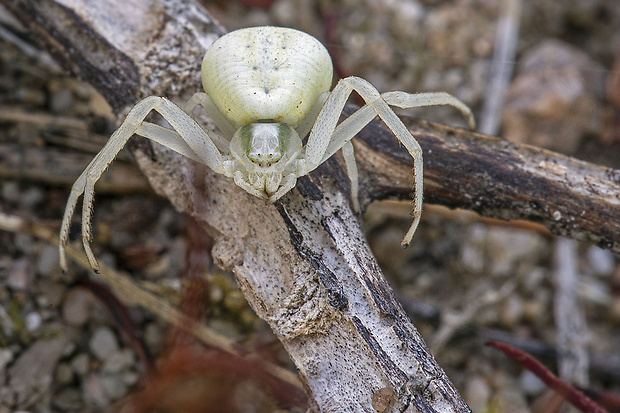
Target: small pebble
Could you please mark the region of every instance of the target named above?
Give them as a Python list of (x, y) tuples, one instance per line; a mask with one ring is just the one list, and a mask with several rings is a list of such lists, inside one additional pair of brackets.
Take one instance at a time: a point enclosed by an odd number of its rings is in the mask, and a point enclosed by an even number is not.
[(36, 106), (41, 106), (45, 103), (46, 99), (46, 95), (43, 91), (34, 89), (30, 87), (19, 87), (14, 93), (15, 98), (19, 101), (29, 105)]
[(89, 347), (91, 351), (99, 360), (104, 361), (114, 353), (119, 350), (119, 345), (116, 337), (113, 331), (108, 327), (99, 327), (92, 336), (89, 342)]
[(80, 353), (73, 358), (70, 363), (73, 370), (76, 374), (82, 375), (86, 375), (90, 368), (90, 359), (87, 353)]
[(82, 387), (83, 391), (83, 398), (87, 403), (101, 406), (105, 406), (109, 403), (109, 399), (104, 389), (103, 384), (99, 375), (95, 374), (91, 374), (84, 378)]
[(79, 288), (74, 288), (67, 293), (62, 304), (62, 312), (63, 320), (69, 325), (77, 327), (84, 325), (89, 318), (92, 301), (91, 295), (83, 289)]
[(490, 395), (491, 397), (491, 390), (489, 384), (482, 376), (475, 375), (467, 380), (463, 395), (468, 405), (471, 407), (472, 411), (479, 412), (487, 411)]
[(38, 257), (36, 264), (36, 269), (38, 274), (42, 276), (47, 276), (54, 270), (58, 268), (59, 270), (59, 258), (58, 247), (55, 245), (45, 245), (42, 249)]
[(142, 269), (142, 273), (149, 279), (154, 279), (156, 280), (162, 278), (166, 274), (170, 273), (170, 261), (167, 254), (165, 254), (154, 261), (150, 263)]
[(543, 284), (548, 278), (549, 276), (546, 269), (542, 267), (533, 267), (525, 276), (523, 282), (523, 288), (525, 292), (529, 293), (533, 293), (541, 289)]
[(602, 100), (605, 71), (602, 66), (581, 50), (559, 40), (549, 39), (540, 41), (522, 53), (517, 74), (510, 85), (503, 114), (502, 136), (508, 141), (532, 144), (564, 153), (573, 153), (577, 151), (584, 136), (600, 134), (602, 122)]
[(63, 350), (62, 357), (64, 358), (68, 358), (72, 356), (76, 350), (77, 348), (77, 343), (74, 341), (68, 341)]
[(242, 336), (241, 332), (235, 327), (234, 323), (229, 321), (218, 319), (214, 319), (209, 322), (209, 326), (218, 332), (229, 338), (236, 340), (241, 340)]
[(213, 284), (209, 286), (209, 291), (210, 301), (213, 303), (219, 303), (224, 297), (224, 292), (220, 285)]
[(490, 405), (487, 411), (491, 411), (515, 413), (530, 413), (527, 402), (523, 394), (520, 393), (520, 389), (513, 385), (515, 387), (501, 389), (496, 393), (493, 396), (490, 401)]
[(525, 300), (523, 304), (523, 315), (525, 319), (531, 322), (535, 322), (540, 320), (540, 318), (546, 310), (546, 303), (536, 299), (532, 299), (528, 300)]
[(26, 329), (30, 332), (36, 331), (41, 326), (42, 322), (42, 318), (40, 314), (36, 312), (29, 312), (25, 317), (25, 321)]
[(488, 254), (490, 270), (492, 274), (503, 276), (510, 276), (514, 274), (515, 267), (521, 262), (536, 262), (537, 257), (546, 250), (544, 241), (542, 237), (534, 232), (501, 227), (492, 227), (487, 230), (486, 244), (485, 249)]
[(620, 297), (615, 297), (610, 306), (609, 314), (608, 314), (612, 320), (616, 323), (620, 323)]
[(60, 363), (56, 368), (55, 375), (56, 381), (60, 384), (70, 384), (73, 380), (73, 371), (71, 367), (68, 363)]
[(44, 198), (44, 193), (42, 188), (35, 186), (29, 187), (23, 191), (20, 197), (19, 203), (21, 207), (28, 208), (35, 208)]
[(59, 336), (54, 338), (38, 340), (29, 346), (26, 350), (22, 352), (14, 363), (9, 367), (8, 372), (9, 381), (8, 386), (15, 393), (18, 403), (25, 403), (26, 401), (35, 400), (39, 398), (49, 390), (53, 382), (54, 370), (60, 358), (67, 343), (67, 339)]
[(590, 269), (594, 275), (601, 276), (608, 276), (612, 274), (614, 270), (616, 265), (616, 261), (612, 252), (595, 246), (590, 246), (587, 251), (587, 258)]
[(101, 384), (103, 389), (105, 393), (110, 399), (115, 400), (120, 398), (126, 394), (128, 389), (126, 385), (115, 375), (103, 375), (101, 378)]
[(29, 291), (35, 277), (34, 270), (28, 259), (24, 258), (21, 258), (14, 261), (6, 281), (8, 287), (14, 290), (23, 291)]
[(588, 277), (581, 282), (579, 288), (579, 295), (587, 302), (589, 302), (607, 306), (611, 303), (613, 295), (606, 280), (597, 279), (597, 278)]
[(153, 352), (157, 354), (163, 346), (164, 340), (164, 334), (161, 325), (155, 322), (152, 322), (145, 326), (144, 333), (144, 340), (146, 344)]
[(470, 226), (467, 232), (467, 242), (462, 245), (460, 256), (462, 263), (466, 269), (472, 272), (481, 272), (484, 268), (485, 260), (483, 244), (487, 233), (487, 226), (482, 224), (475, 224)]
[(121, 349), (108, 357), (103, 365), (102, 370), (108, 373), (117, 373), (134, 364), (135, 362), (133, 353), (131, 349)]
[(3, 198), (6, 202), (15, 203), (19, 201), (21, 194), (20, 190), (19, 185), (16, 181), (7, 181), (3, 183), (1, 193)]
[(501, 306), (499, 318), (504, 326), (513, 327), (519, 322), (523, 314), (523, 301), (521, 297), (516, 295), (511, 295), (504, 300)]
[(525, 370), (520, 374), (519, 380), (521, 387), (525, 392), (529, 396), (537, 396), (543, 392), (547, 388), (545, 384), (537, 377), (529, 371)]
[(136, 384), (139, 380), (141, 376), (137, 372), (131, 371), (127, 371), (122, 374), (122, 380), (125, 385), (129, 387), (131, 387)]
[(295, 22), (298, 17), (299, 4), (295, 1), (287, 0), (281, 0), (274, 2), (270, 10), (271, 15), (280, 25), (292, 27), (295, 25)]
[(61, 282), (55, 281), (50, 278), (39, 278), (37, 284), (37, 289), (39, 296), (37, 303), (40, 308), (50, 308), (48, 307), (58, 308), (65, 297), (66, 288), (66, 284)]
[(25, 255), (32, 255), (36, 254), (38, 247), (35, 243), (32, 236), (26, 233), (15, 233), (14, 238), (14, 244), (18, 251), (19, 251)]
[(469, 271), (474, 273), (482, 271), (484, 267), (484, 250), (477, 245), (466, 244), (461, 247), (461, 261), (465, 269)]

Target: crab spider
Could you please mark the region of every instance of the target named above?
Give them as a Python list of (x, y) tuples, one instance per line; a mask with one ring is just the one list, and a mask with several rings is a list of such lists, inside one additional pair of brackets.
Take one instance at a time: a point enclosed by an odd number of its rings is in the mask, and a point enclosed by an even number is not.
[[(150, 96), (137, 103), (103, 148), (94, 158), (73, 185), (62, 221), (59, 246), (61, 268), (67, 269), (64, 247), (68, 239), (71, 219), (80, 196), (84, 195), (82, 211), (82, 240), (91, 267), (97, 272), (98, 264), (90, 247), (92, 208), (95, 183), (133, 134), (137, 134), (159, 143), (234, 180), (235, 184), (254, 196), (275, 202), (295, 186), (297, 178), (308, 174), (342, 148), (346, 169), (351, 181), (351, 197), (354, 210), (359, 211), (358, 192), (358, 175), (351, 139), (378, 115), (414, 158), (414, 180), (413, 221), (402, 242), (405, 247), (410, 243), (421, 216), (423, 185), (422, 151), (418, 143), (390, 106), (405, 108), (435, 105), (450, 105), (459, 110), (468, 120), (470, 128), (474, 129), (474, 120), (470, 109), (458, 99), (444, 92), (411, 94), (399, 91), (380, 94), (370, 83), (360, 77), (348, 77), (339, 81), (330, 93), (333, 71), (330, 56), (322, 44), (310, 35), (292, 29), (272, 27), (257, 27), (234, 31), (216, 40), (206, 53), (201, 68), (201, 77), (205, 92), (197, 92), (182, 109), (166, 98)], [(197, 106), (203, 106), (221, 133), (206, 132), (190, 115)], [(360, 95), (366, 104), (338, 125), (338, 120), (352, 91)], [(169, 129), (144, 121), (145, 117), (154, 109), (174, 128)], [(302, 139), (307, 135), (307, 144), (303, 146)]]

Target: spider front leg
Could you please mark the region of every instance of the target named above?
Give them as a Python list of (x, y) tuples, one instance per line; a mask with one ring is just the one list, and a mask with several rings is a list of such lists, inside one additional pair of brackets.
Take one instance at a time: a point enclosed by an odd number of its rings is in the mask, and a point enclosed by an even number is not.
[[(98, 264), (90, 247), (92, 210), (95, 184), (106, 169), (133, 134), (138, 134), (155, 141), (181, 154), (197, 161), (207, 166), (217, 173), (223, 173), (223, 157), (207, 133), (187, 114), (180, 108), (167, 99), (152, 96), (144, 99), (135, 105), (128, 114), (125, 120), (112, 135), (104, 147), (94, 158), (74, 183), (66, 207), (61, 226), (59, 245), (60, 261), (61, 268), (66, 271), (67, 267), (65, 248), (69, 235), (71, 219), (77, 205), (79, 197), (84, 194), (82, 213), (82, 239), (89, 262), (94, 271), (98, 272)], [(175, 131), (170, 130), (144, 121), (145, 117), (153, 110), (157, 111), (171, 124)]]
[[(381, 118), (395, 136), (406, 148), (414, 159), (414, 178), (413, 221), (402, 242), (403, 248), (408, 246), (419, 223), (422, 209), (423, 187), (423, 173), (422, 150), (410, 132), (389, 106), (389, 104), (405, 108), (434, 105), (451, 105), (463, 113), (468, 119), (470, 128), (475, 128), (473, 116), (469, 108), (459, 100), (444, 92), (434, 93), (410, 94), (403, 92), (390, 92), (382, 95), (368, 82), (358, 77), (350, 77), (341, 80), (335, 87), (318, 117), (309, 139), (306, 152), (308, 161), (314, 168), (329, 158), (337, 151), (342, 148), (351, 182), (352, 196), (357, 190), (357, 171), (350, 140), (377, 115)], [(352, 91), (356, 91), (365, 101), (365, 105), (336, 127), (337, 121)]]

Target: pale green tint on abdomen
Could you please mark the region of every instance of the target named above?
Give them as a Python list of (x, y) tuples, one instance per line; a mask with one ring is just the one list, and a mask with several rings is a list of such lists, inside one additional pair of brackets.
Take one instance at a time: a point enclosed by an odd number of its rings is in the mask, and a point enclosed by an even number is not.
[(305, 33), (293, 29), (270, 27), (266, 27), (257, 32), (256, 28), (235, 31), (217, 40), (206, 53), (202, 66), (202, 80), (205, 91), (220, 111), (236, 127), (261, 120), (270, 120), (296, 127), (305, 117), (316, 101), (319, 95), (330, 90), (333, 73), (331, 59), (327, 51), (319, 41)]

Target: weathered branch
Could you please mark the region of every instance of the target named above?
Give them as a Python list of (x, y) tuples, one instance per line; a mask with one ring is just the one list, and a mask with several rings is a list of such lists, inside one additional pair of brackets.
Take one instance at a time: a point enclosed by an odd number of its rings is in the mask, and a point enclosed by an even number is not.
[[(358, 217), (349, 209), (348, 181), (336, 158), (329, 161), (308, 177), (301, 178), (296, 188), (275, 205), (268, 205), (235, 186), (232, 181), (165, 149), (136, 138), (131, 148), (152, 185), (179, 209), (194, 216), (214, 238), (213, 259), (224, 268), (233, 269), (241, 290), (257, 313), (266, 320), (283, 343), (297, 367), (317, 410), (326, 411), (371, 411), (373, 394), (394, 395), (388, 411), (469, 411), (466, 405), (427, 349), (383, 277), (366, 242)], [(180, 101), (199, 89), (199, 65), (205, 49), (222, 31), (200, 7), (189, 1), (156, 0), (143, 10), (136, 10), (136, 3), (109, 0), (62, 2), (58, 0), (1, 0), (62, 64), (95, 86), (119, 113), (146, 95), (164, 95)], [(426, 200), (473, 209), (484, 214), (508, 218), (534, 218), (550, 225), (553, 230), (575, 236), (597, 238), (598, 242), (617, 251), (618, 242), (609, 226), (618, 225), (617, 183), (601, 168), (545, 152), (418, 121), (410, 123), (425, 151)], [(374, 123), (355, 145), (361, 174), (363, 203), (388, 197), (411, 198), (411, 160), (382, 126)], [(606, 226), (596, 227), (591, 196), (582, 202), (589, 204), (587, 210), (575, 209), (575, 196), (567, 193), (567, 188), (577, 188), (583, 196), (606, 193)]]
[[(620, 170), (603, 167), (529, 145), (519, 145), (494, 138), (423, 121), (404, 118), (424, 150), (425, 182), (425, 202), (472, 210), (484, 216), (505, 219), (525, 219), (541, 223), (556, 234), (592, 243), (620, 254)], [(361, 181), (371, 184), (364, 186), (366, 201), (390, 197), (411, 199), (410, 173), (412, 161), (406, 152), (383, 126), (376, 121), (363, 130), (354, 141), (361, 169), (367, 174)]]

